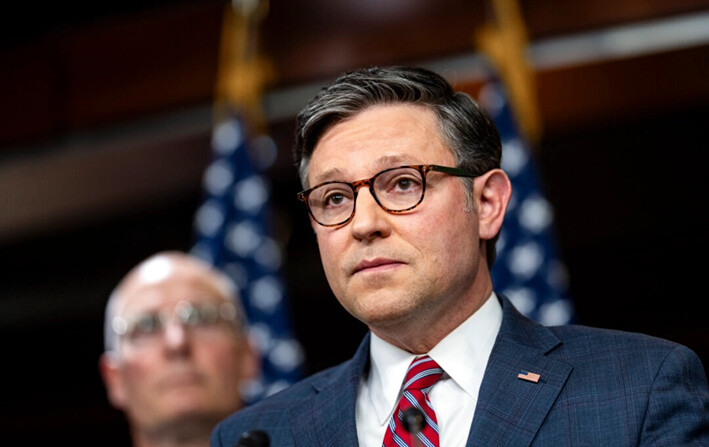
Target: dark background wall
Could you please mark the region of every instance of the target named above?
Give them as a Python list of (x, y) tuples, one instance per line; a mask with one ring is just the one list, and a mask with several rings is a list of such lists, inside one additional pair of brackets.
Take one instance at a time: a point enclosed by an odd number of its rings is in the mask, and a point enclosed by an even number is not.
[[(210, 158), (209, 135), (223, 2), (182, 0), (36, 8), (27, 5), (4, 17), (0, 45), (0, 328), (3, 384), (0, 437), (32, 445), (65, 440), (74, 445), (126, 445), (128, 437), (122, 416), (108, 405), (96, 366), (102, 345), (103, 306), (112, 287), (131, 266), (160, 249), (189, 249), (192, 242), (192, 218), (201, 198), (201, 175)], [(648, 333), (687, 344), (709, 365), (709, 327), (702, 304), (707, 250), (705, 132), (709, 124), (709, 38), (673, 47), (579, 59), (581, 48), (565, 62), (535, 64), (544, 134), (535, 149), (545, 191), (554, 208), (561, 255), (569, 270), (571, 291), (579, 323)], [(279, 147), (278, 160), (269, 172), (277, 233), (287, 255), (283, 273), (288, 284), (296, 333), (304, 349), (310, 373), (348, 358), (366, 329), (342, 310), (327, 287), (306, 215), (294, 196), (299, 187), (290, 157), (294, 113), (307, 93), (344, 70), (362, 65), (404, 63), (444, 64), (459, 88), (475, 91), (480, 79), (450, 61), (464, 60), (463, 67), (477, 66), (471, 35), (491, 13), (484, 2), (456, 1), (361, 2), (315, 0), (308, 2), (273, 1), (261, 32), (264, 51), (273, 60), (276, 76), (266, 91), (269, 130)], [(645, 26), (659, 21), (707, 17), (709, 1), (689, 0), (670, 2), (529, 0), (520, 2), (534, 48), (580, 35), (590, 36), (620, 27)]]

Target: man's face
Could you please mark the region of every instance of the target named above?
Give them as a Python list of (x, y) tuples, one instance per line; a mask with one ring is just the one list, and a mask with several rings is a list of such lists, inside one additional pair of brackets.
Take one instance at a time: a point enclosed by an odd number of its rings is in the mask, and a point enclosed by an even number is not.
[[(357, 199), (355, 215), (350, 222), (340, 227), (323, 227), (311, 220), (317, 239), (326, 277), (339, 302), (354, 316), (367, 324), (375, 333), (396, 344), (396, 335), (418, 330), (441, 328), (441, 322), (457, 320), (456, 313), (469, 312), (475, 304), (476, 277), (487, 268), (481, 260), (476, 212), (466, 210), (466, 191), (459, 178), (432, 171), (427, 176), (424, 201), (410, 212), (396, 215), (388, 213), (378, 206), (367, 188), (361, 188)], [(455, 166), (454, 156), (442, 139), (434, 112), (423, 107), (412, 105), (387, 105), (371, 107), (333, 126), (325, 132), (314, 149), (309, 168), (309, 184), (313, 186), (328, 180), (354, 181), (370, 177), (387, 168), (413, 164), (432, 164)]]
[(129, 321), (145, 313), (165, 312), (171, 316), (170, 322), (156, 334), (140, 338), (122, 337), (119, 341), (117, 356), (102, 369), (112, 403), (126, 412), (130, 421), (144, 429), (156, 428), (182, 421), (218, 421), (241, 406), (239, 382), (254, 374), (255, 359), (245, 338), (226, 322), (210, 327), (185, 327), (172, 318), (172, 312), (179, 303), (189, 302), (193, 305), (208, 304), (219, 305), (227, 301), (212, 284), (207, 273), (188, 264), (172, 260), (170, 274), (156, 283), (138, 275), (130, 279), (122, 288), (116, 314)]

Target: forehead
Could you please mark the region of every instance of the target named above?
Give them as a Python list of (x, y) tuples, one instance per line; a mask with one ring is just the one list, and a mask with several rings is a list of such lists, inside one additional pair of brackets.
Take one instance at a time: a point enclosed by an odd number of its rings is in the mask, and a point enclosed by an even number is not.
[(212, 272), (195, 266), (178, 262), (170, 262), (163, 264), (147, 265), (133, 273), (119, 289), (120, 298), (117, 311), (118, 316), (172, 307), (180, 301), (188, 300), (194, 303), (219, 301), (227, 299), (216, 285), (216, 277)]
[(311, 185), (334, 179), (341, 179), (349, 174), (360, 175), (365, 171), (372, 175), (378, 171), (398, 165), (411, 164), (449, 164), (454, 158), (444, 141), (435, 113), (424, 106), (409, 104), (393, 104), (372, 106), (328, 128), (322, 135), (315, 147), (311, 158), (309, 170), (309, 181)]

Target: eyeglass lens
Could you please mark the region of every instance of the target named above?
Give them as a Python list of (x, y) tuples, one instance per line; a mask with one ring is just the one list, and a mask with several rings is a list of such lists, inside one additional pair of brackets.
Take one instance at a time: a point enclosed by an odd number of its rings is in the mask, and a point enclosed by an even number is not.
[(114, 320), (114, 329), (119, 335), (123, 335), (133, 343), (143, 343), (159, 337), (171, 319), (185, 328), (195, 329), (216, 327), (225, 322), (234, 322), (236, 318), (236, 309), (232, 303), (224, 303), (220, 305), (210, 304), (194, 304), (187, 302), (180, 302), (172, 312), (164, 311), (149, 312), (138, 316), (128, 322), (120, 316)]
[[(404, 211), (417, 205), (421, 200), (424, 190), (424, 177), (418, 169), (409, 167), (403, 167), (381, 172), (372, 179), (372, 188), (375, 198), (381, 207), (389, 211)], [(355, 189), (367, 185), (367, 181), (354, 183), (354, 188), (350, 183), (336, 182), (325, 184), (311, 191), (307, 201), (315, 219), (319, 222), (326, 225), (336, 224), (347, 220), (353, 212), (355, 205)]]

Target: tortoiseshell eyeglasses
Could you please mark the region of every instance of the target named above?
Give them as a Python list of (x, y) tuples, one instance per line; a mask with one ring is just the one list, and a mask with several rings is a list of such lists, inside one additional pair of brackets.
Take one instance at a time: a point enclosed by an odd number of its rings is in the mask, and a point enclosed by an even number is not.
[(457, 168), (428, 164), (426, 165), (409, 165), (391, 168), (382, 171), (368, 179), (359, 180), (354, 182), (332, 181), (325, 182), (298, 193), (297, 198), (304, 202), (310, 214), (318, 224), (328, 227), (345, 225), (354, 217), (358, 189), (367, 185), (377, 204), (387, 212), (394, 214), (404, 213), (417, 207), (423, 200), (426, 187), (426, 177), (429, 172), (434, 171), (450, 175), (473, 178), (479, 175)]

